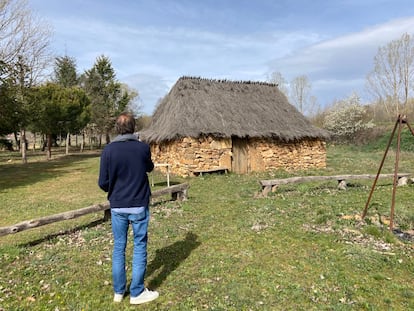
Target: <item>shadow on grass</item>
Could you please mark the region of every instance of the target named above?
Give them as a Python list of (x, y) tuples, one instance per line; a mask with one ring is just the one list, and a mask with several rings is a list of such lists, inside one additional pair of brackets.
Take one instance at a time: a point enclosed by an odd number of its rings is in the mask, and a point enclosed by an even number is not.
[(44, 160), (45, 161), (30, 162), (30, 158), (28, 164), (17, 163), (0, 165), (0, 191), (10, 188), (28, 185), (51, 178), (55, 178), (60, 175), (65, 173), (67, 171), (73, 171), (74, 169), (71, 164), (82, 161), (86, 159), (100, 156), (100, 150), (92, 152), (79, 153), (61, 156), (48, 161)]
[(201, 243), (198, 239), (197, 235), (191, 232), (188, 232), (184, 240), (178, 241), (168, 246), (163, 248), (156, 251), (156, 255), (152, 262), (148, 265), (147, 270), (146, 277), (147, 277), (154, 273), (158, 269), (162, 268), (158, 275), (153, 278), (148, 284), (149, 288), (154, 289), (158, 288), (168, 276), (172, 272), (190, 255), (192, 251), (198, 247)]

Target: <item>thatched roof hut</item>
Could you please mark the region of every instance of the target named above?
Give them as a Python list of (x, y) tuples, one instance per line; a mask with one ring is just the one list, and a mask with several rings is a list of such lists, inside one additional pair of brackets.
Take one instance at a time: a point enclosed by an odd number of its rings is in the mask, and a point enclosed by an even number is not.
[[(179, 152), (180, 147), (172, 147), (178, 142), (182, 145), (183, 140), (196, 140), (205, 139), (217, 141), (228, 141), (224, 144), (229, 151), (227, 162), (222, 159), (215, 163), (207, 163), (203, 160), (184, 163), (177, 163), (178, 166), (186, 165), (191, 170), (217, 166), (222, 166), (225, 161), (225, 166), (233, 166), (231, 157), (234, 157), (234, 140), (246, 140), (245, 149), (257, 148), (250, 143), (259, 139), (278, 144), (298, 143), (305, 140), (310, 141), (324, 141), (327, 137), (326, 132), (313, 126), (296, 108), (289, 103), (286, 97), (275, 84), (259, 82), (238, 82), (223, 80), (216, 80), (188, 77), (182, 77), (176, 83), (165, 98), (160, 102), (153, 115), (151, 125), (141, 133), (140, 137), (152, 145), (156, 159), (173, 163), (170, 153), (163, 156), (159, 153)], [(274, 167), (274, 165), (265, 165), (263, 169)], [(194, 142), (190, 145), (194, 148)], [(195, 152), (190, 150), (186, 152)], [(187, 143), (183, 144), (188, 147)]]
[(161, 102), (155, 111), (151, 125), (143, 134), (148, 142), (158, 142), (169, 141), (185, 137), (198, 137), (202, 135), (212, 135), (220, 137), (262, 137), (277, 138), (283, 141), (289, 141), (307, 138), (318, 138), (325, 137), (326, 133), (312, 125), (295, 107), (290, 104), (285, 96), (275, 84), (256, 82), (235, 82), (186, 77), (181, 77), (165, 98)]

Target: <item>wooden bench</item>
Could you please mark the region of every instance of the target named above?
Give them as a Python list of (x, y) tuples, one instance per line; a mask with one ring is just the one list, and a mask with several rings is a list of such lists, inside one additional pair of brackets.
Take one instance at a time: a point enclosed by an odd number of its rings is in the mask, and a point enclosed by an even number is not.
[[(262, 195), (266, 197), (269, 192), (275, 192), (278, 186), (281, 185), (295, 183), (299, 183), (316, 181), (337, 180), (338, 182), (338, 189), (345, 190), (346, 188), (346, 180), (355, 179), (375, 179), (377, 175), (375, 174), (364, 174), (362, 175), (344, 175), (322, 176), (311, 176), (293, 177), (281, 179), (265, 180), (260, 180), (259, 182), (262, 188)], [(407, 177), (412, 174), (406, 173), (399, 173), (398, 176), (399, 184), (402, 184), (402, 179), (405, 178), (405, 183)], [(379, 174), (378, 178), (389, 178), (394, 177), (394, 174)]]
[[(70, 211), (65, 212), (36, 219), (25, 221), (15, 224), (11, 226), (4, 227), (0, 227), (0, 236), (16, 233), (22, 231), (33, 228), (38, 227), (52, 223), (61, 221), (80, 217), (90, 213), (104, 211), (104, 220), (109, 220), (111, 215), (109, 202), (94, 205), (76, 210)], [(176, 200), (181, 201), (187, 200), (187, 193), (190, 185), (186, 183), (182, 183), (165, 188), (157, 190), (152, 191), (152, 195), (151, 198), (159, 197), (167, 194), (171, 194), (172, 200)]]
[(189, 187), (189, 184), (185, 183), (174, 185), (161, 189), (152, 191), (152, 195), (151, 198), (154, 198), (162, 196), (162, 195), (171, 194), (171, 198), (172, 200), (183, 201), (187, 200), (187, 196)]
[(216, 173), (223, 174), (221, 173), (227, 174), (228, 172), (228, 168), (224, 167), (219, 167), (215, 168), (207, 169), (202, 169), (194, 170), (192, 171), (195, 176), (206, 174)]

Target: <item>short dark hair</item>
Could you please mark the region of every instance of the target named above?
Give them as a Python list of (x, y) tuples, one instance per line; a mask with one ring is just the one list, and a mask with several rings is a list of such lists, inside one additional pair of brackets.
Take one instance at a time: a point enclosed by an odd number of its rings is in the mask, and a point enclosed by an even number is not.
[(133, 134), (135, 130), (135, 120), (134, 116), (130, 113), (124, 112), (119, 115), (116, 120), (115, 127), (117, 133), (122, 135), (125, 134)]

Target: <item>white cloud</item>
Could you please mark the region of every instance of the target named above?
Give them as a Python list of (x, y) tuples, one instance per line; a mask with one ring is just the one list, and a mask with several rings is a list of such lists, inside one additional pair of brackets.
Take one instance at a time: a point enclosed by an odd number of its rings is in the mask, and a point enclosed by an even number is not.
[(164, 77), (143, 73), (138, 73), (126, 77), (122, 79), (124, 83), (126, 83), (137, 90), (139, 94), (140, 103), (142, 106), (142, 112), (148, 115), (152, 114), (156, 104), (163, 96), (167, 94), (169, 90), (172, 86), (173, 82), (164, 80)]
[[(363, 30), (362, 31), (320, 42), (303, 49), (299, 49), (288, 55), (272, 60), (269, 65), (271, 71), (278, 71), (289, 80), (300, 75), (308, 75), (313, 85), (313, 90), (318, 98), (321, 97), (323, 102), (327, 98), (333, 99), (355, 91), (361, 94), (364, 93), (365, 81), (365, 77), (373, 69), (373, 60), (380, 46), (384, 46), (392, 40), (399, 39), (403, 33), (410, 33), (414, 27), (414, 17), (398, 19), (383, 24), (374, 26)], [(332, 94), (335, 90), (339, 96)]]
[(371, 64), (378, 48), (395, 39), (399, 39), (403, 33), (411, 31), (414, 27), (414, 17), (403, 19), (395, 20), (388, 23), (367, 29), (363, 31), (321, 42), (304, 49), (295, 51), (294, 54), (274, 60), (271, 66), (279, 66), (289, 71), (285, 74), (293, 76), (301, 74), (309, 74), (317, 76), (322, 73), (329, 72), (346, 73), (350, 71), (360, 75), (360, 69), (366, 69), (367, 65)]

